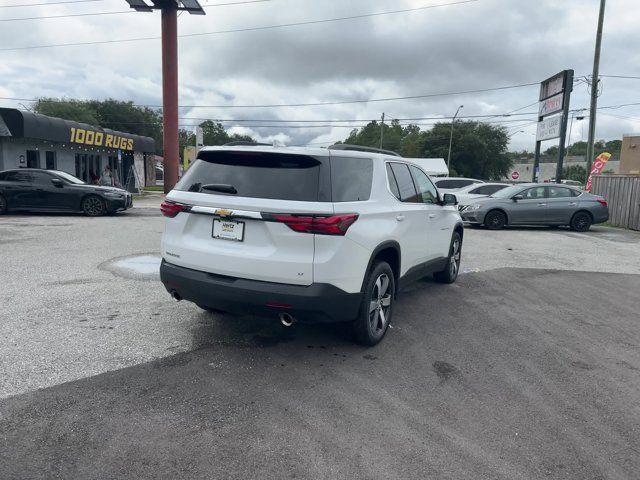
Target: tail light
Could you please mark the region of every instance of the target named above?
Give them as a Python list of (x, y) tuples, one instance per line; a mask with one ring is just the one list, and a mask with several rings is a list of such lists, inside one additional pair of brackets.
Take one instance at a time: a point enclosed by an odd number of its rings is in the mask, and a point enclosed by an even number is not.
[(358, 214), (351, 214), (328, 216), (300, 216), (288, 214), (273, 214), (265, 217), (274, 221), (285, 223), (290, 229), (299, 232), (319, 234), (344, 236), (348, 229), (358, 218)]
[(168, 201), (163, 201), (160, 207), (161, 213), (166, 217), (173, 218), (179, 213), (187, 210), (188, 206), (184, 204), (181, 204)]
[(597, 200), (602, 206), (607, 207), (608, 205), (607, 201), (606, 200), (602, 198), (598, 198)]

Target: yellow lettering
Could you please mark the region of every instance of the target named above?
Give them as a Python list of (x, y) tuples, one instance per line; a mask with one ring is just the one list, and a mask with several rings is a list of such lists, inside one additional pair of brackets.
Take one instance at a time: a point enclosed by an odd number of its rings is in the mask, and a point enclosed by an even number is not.
[(100, 132), (96, 132), (95, 137), (95, 145), (98, 146), (102, 146), (104, 137), (104, 134)]
[(120, 148), (120, 137), (114, 136), (113, 147), (113, 148), (118, 149)]
[(127, 149), (129, 150), (133, 150), (133, 139), (128, 139), (127, 144)]
[(76, 135), (75, 142), (79, 143), (83, 143), (85, 142), (85, 138), (86, 132), (84, 129), (78, 129), (76, 133)]
[(105, 143), (105, 147), (109, 147), (114, 148), (112, 144), (114, 136), (110, 134), (107, 134)]
[(70, 130), (71, 130), (71, 135), (70, 142), (75, 142), (75, 136), (76, 130), (73, 126)]
[(95, 132), (93, 131), (87, 131), (86, 134), (86, 138), (85, 143), (88, 145), (92, 145), (94, 144), (95, 136)]

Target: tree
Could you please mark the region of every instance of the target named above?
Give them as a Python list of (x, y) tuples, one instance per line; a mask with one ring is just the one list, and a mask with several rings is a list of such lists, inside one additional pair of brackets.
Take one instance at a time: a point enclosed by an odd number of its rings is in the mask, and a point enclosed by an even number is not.
[[(504, 127), (473, 121), (464, 121), (455, 123), (454, 128), (451, 161), (451, 175), (455, 174), (470, 177), (495, 180), (505, 177), (508, 173), (513, 163), (507, 154), (508, 136)], [(449, 146), (449, 139), (451, 131), (451, 123), (437, 123), (432, 129), (424, 133), (424, 145), (421, 157), (447, 158)]]
[(95, 125), (99, 124), (97, 113), (94, 108), (85, 101), (78, 100), (47, 98), (40, 98), (33, 104), (32, 109), (34, 112), (49, 116), (56, 117), (68, 120)]
[(380, 141), (381, 129), (383, 134), (382, 148), (396, 152), (405, 157), (417, 157), (421, 156), (423, 134), (417, 125), (409, 125), (404, 128), (396, 118), (389, 123), (383, 125), (373, 120), (364, 127), (360, 129), (353, 129), (348, 137), (342, 142), (335, 142), (355, 145), (378, 148), (380, 147)]
[(41, 114), (115, 130), (154, 138), (156, 145), (156, 153), (162, 152), (162, 114), (156, 110), (136, 106), (131, 102), (126, 102), (110, 99), (101, 101), (95, 100), (83, 100), (43, 98), (36, 101), (33, 106), (34, 111)]
[(199, 124), (203, 131), (203, 139), (204, 145), (211, 146), (222, 145), (234, 141), (243, 141), (254, 142), (253, 138), (247, 135), (234, 134), (230, 135), (227, 133), (222, 124), (209, 120)]
[(183, 161), (185, 159), (182, 158), (185, 147), (191, 146), (196, 147), (196, 138), (195, 133), (189, 130), (183, 129), (179, 129), (179, 152)]
[(156, 149), (162, 152), (162, 115), (158, 110), (154, 110), (147, 107), (139, 107), (134, 105), (133, 102), (127, 102), (111, 99), (107, 99), (103, 101), (89, 101), (88, 104), (96, 111), (98, 119), (99, 125), (105, 128), (126, 132), (138, 135), (151, 137), (156, 140)]
[[(603, 151), (606, 151), (612, 154), (612, 156), (619, 158), (622, 146), (622, 141), (620, 140), (612, 140), (606, 142)], [(599, 152), (597, 154), (601, 153), (603, 152)]]
[(587, 179), (587, 175), (586, 168), (581, 165), (571, 165), (564, 168), (563, 171), (563, 178), (565, 179), (578, 181), (582, 183), (582, 184), (586, 184)]
[(578, 141), (580, 142), (576, 142), (568, 147), (567, 151), (567, 155), (576, 156), (586, 156), (587, 148), (587, 142), (583, 141)]
[[(163, 148), (163, 119), (161, 111), (145, 107), (139, 107), (130, 102), (125, 102), (113, 99), (99, 100), (83, 100), (43, 98), (36, 101), (33, 106), (34, 111), (41, 114), (115, 130), (154, 138), (156, 145), (156, 153), (162, 154)], [(234, 141), (254, 141), (250, 136), (237, 134), (229, 135), (221, 124), (208, 120), (200, 124), (203, 129), (205, 145), (220, 145)], [(181, 157), (185, 146), (195, 146), (195, 134), (187, 129), (179, 129), (179, 149)]]

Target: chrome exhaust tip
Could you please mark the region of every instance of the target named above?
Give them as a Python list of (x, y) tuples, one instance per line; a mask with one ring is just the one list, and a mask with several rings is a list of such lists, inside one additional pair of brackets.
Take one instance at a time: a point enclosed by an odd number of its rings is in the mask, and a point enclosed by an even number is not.
[(281, 312), (279, 315), (279, 319), (282, 325), (286, 327), (291, 327), (295, 322), (295, 318), (291, 315), (290, 314), (285, 312)]

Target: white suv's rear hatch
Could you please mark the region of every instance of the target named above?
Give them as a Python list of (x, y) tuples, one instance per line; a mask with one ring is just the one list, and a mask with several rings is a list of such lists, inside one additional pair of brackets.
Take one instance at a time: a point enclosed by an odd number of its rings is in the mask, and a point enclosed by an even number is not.
[(334, 212), (325, 190), (328, 186), (328, 160), (305, 155), (260, 152), (213, 150), (200, 152), (199, 158), (166, 198), (177, 205), (172, 208), (179, 212), (172, 218), (167, 218), (162, 248), (163, 259), (172, 264), (220, 275), (289, 284), (310, 285), (313, 280), (314, 234), (294, 230), (291, 224), (301, 219), (319, 215), (330, 216)]

